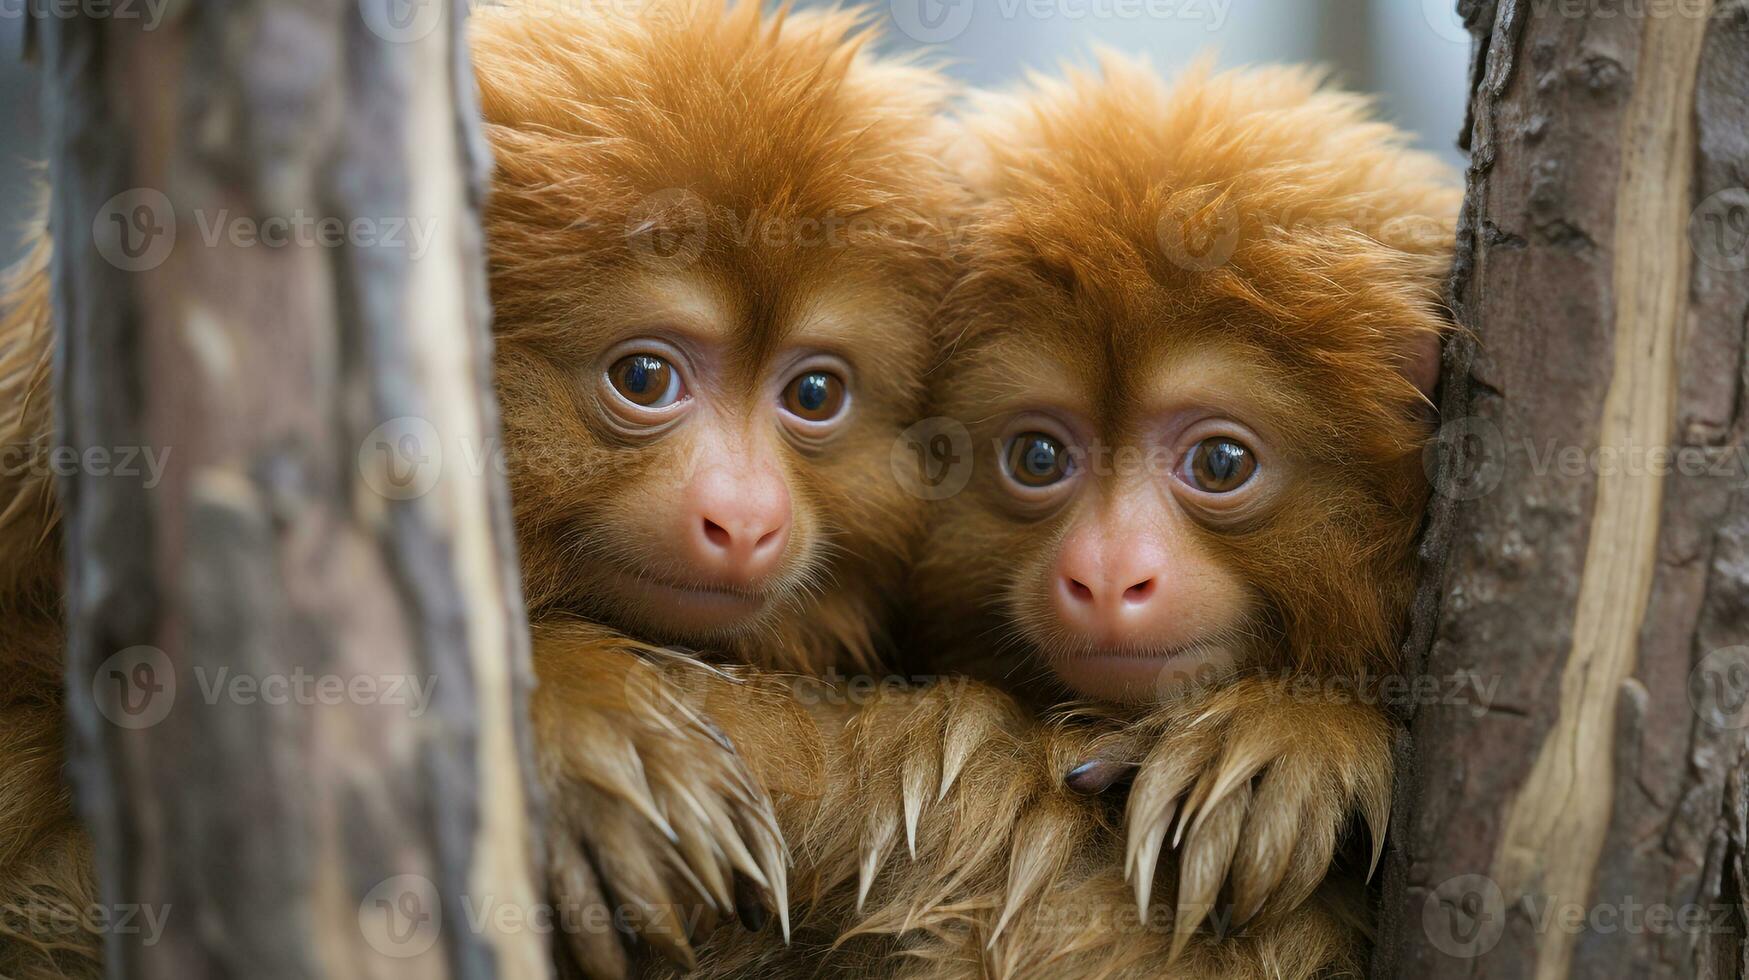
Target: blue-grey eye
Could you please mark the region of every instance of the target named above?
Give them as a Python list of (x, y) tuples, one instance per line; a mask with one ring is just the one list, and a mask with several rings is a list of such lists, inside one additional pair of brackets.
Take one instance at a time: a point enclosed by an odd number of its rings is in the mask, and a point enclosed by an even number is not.
[(1213, 437), (1204, 440), (1192, 449), (1185, 463), (1185, 479), (1196, 489), (1213, 494), (1222, 494), (1234, 491), (1245, 485), (1258, 469), (1255, 455), (1242, 443), (1227, 437)]
[(843, 410), (846, 400), (846, 387), (841, 378), (831, 372), (817, 370), (804, 373), (792, 380), (783, 393), (783, 407), (793, 415), (808, 422), (826, 422), (838, 416)]
[(609, 382), (618, 394), (635, 405), (646, 408), (662, 408), (674, 404), (682, 395), (681, 376), (671, 363), (660, 357), (649, 354), (633, 354), (619, 360), (608, 371)]
[(1007, 468), (1013, 479), (1023, 486), (1031, 488), (1047, 487), (1061, 481), (1069, 473), (1070, 457), (1065, 446), (1052, 436), (1039, 432), (1027, 432), (1016, 436), (1009, 443), (1007, 453)]

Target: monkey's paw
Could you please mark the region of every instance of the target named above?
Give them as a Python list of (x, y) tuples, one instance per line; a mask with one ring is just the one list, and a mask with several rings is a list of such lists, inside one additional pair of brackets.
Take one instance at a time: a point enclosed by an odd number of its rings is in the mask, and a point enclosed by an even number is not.
[[(1267, 682), (1245, 680), (1217, 691), (1163, 707), (1122, 739), (1125, 747), (1105, 750), (1091, 766), (1137, 765), (1128, 803), (1125, 869), (1145, 921), (1162, 851), (1168, 839), (1179, 853), (1174, 942), (1175, 955), (1216, 906), (1224, 884), (1228, 889), (1233, 927), (1244, 924), (1266, 909), (1289, 911), (1308, 898), (1330, 869), (1340, 837), (1356, 813), (1364, 819), (1371, 835), (1372, 867), (1377, 865), (1390, 806), (1392, 724), (1375, 706), (1306, 699)], [(1071, 773), (1070, 784), (1089, 766)]]
[(788, 941), (787, 851), (767, 793), (706, 707), (715, 697), (700, 687), (735, 683), (731, 675), (676, 657), (663, 664), (641, 656), (595, 649), (586, 671), (542, 669), (535, 711), (542, 780), (549, 798), (549, 879), (565, 939), (579, 966), (590, 976), (624, 976), (628, 958), (621, 937), (634, 936), (684, 969), (694, 967), (693, 939), (709, 932), (724, 914), (737, 914), (748, 928), (763, 928), (767, 907), (775, 909)]

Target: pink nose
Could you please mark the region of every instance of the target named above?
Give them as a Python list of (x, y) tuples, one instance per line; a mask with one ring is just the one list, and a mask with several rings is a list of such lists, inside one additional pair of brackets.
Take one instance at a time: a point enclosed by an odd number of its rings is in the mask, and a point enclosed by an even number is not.
[(683, 516), (687, 556), (701, 577), (709, 581), (735, 585), (752, 585), (776, 571), (786, 548), (791, 518), (791, 502), (785, 482), (774, 474), (740, 474), (718, 469), (700, 475), (692, 487)]
[(1077, 560), (1077, 556), (1066, 554), (1058, 569), (1054, 597), (1059, 615), (1065, 625), (1105, 644), (1124, 644), (1154, 632), (1160, 604), (1159, 573), (1150, 563), (1132, 560)]

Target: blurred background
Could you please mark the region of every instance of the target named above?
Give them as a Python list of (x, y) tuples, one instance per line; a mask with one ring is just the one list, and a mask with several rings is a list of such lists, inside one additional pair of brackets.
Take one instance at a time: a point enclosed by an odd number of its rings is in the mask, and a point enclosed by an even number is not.
[[(884, 21), (893, 50), (923, 50), (973, 85), (999, 87), (1013, 82), (1029, 69), (1050, 70), (1064, 62), (1086, 62), (1090, 48), (1101, 45), (1147, 57), (1167, 74), (1206, 51), (1225, 67), (1270, 62), (1315, 62), (1330, 66), (1343, 85), (1377, 94), (1386, 117), (1415, 133), (1421, 145), (1460, 165), (1455, 143), (1463, 117), (1469, 40), (1455, 14), (1456, 0), (871, 0)], [(34, 165), (40, 158), (41, 123), (35, 70), (21, 62), (24, 4), (18, 0), (0, 0), (0, 234), (0, 262), (9, 262), (17, 253), (18, 231), (33, 202)]]

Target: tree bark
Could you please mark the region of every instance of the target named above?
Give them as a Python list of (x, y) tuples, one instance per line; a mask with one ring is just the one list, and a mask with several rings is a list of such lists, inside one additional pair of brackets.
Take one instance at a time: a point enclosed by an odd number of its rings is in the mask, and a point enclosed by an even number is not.
[(520, 918), (535, 909), (538, 849), (524, 704), (531, 674), (506, 493), (496, 449), (479, 210), (487, 163), (461, 25), (464, 6), (379, 0), (229, 0), (225, 2), (87, 6), (35, 19), (52, 119), (58, 425), (77, 462), (64, 484), (71, 776), (94, 841), (106, 915), (161, 918), (162, 938), (114, 925), (105, 942), (112, 977), (536, 977), (548, 974), (543, 936)]
[(1474, 334), (1448, 348), (1436, 497), (1423, 550), (1429, 562), (1407, 650), (1409, 668), (1437, 678), (1498, 682), (1495, 696), (1444, 700), (1415, 710), (1401, 761), (1375, 971), (1378, 977), (1743, 976), (1749, 787), (1744, 780), (1749, 684), (1749, 368), (1744, 353), (1749, 304), (1749, 5), (1742, 0), (1647, 2), (1590, 0), (1466, 0), (1459, 7), (1476, 38), (1467, 144), (1472, 156), (1450, 297), (1460, 322)]

